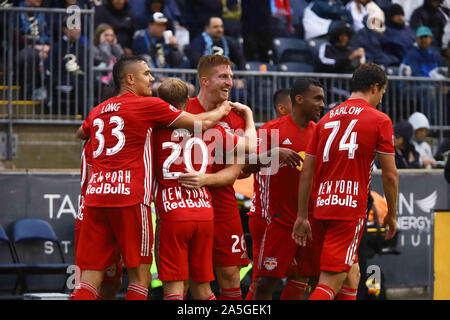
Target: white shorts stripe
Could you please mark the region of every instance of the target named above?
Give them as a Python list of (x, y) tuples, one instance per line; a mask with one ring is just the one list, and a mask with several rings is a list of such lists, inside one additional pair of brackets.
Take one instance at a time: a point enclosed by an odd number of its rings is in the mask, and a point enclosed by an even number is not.
[(358, 223), (358, 224), (356, 227), (354, 236), (352, 241), (349, 247), (348, 246), (345, 262), (345, 264), (349, 264), (356, 250), (358, 241), (359, 241), (359, 235), (363, 225), (364, 225), (364, 218), (359, 218)]
[(141, 210), (142, 230), (141, 251), (141, 256), (148, 256), (149, 254), (149, 232), (148, 219), (147, 208), (148, 207), (143, 204), (141, 204)]

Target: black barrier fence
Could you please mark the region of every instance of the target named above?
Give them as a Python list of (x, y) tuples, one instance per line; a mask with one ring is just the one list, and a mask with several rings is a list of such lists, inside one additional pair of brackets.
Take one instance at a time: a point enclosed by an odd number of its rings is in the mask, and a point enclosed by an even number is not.
[[(386, 287), (390, 288), (428, 286), (430, 282), (430, 266), (429, 262), (430, 250), (431, 210), (438, 208), (449, 208), (450, 197), (448, 185), (443, 176), (443, 171), (439, 169), (433, 170), (400, 170), (398, 205), (398, 231), (397, 244), (394, 251), (387, 254), (379, 253), (368, 258), (367, 265), (372, 268), (377, 267), (383, 273)], [(22, 218), (40, 218), (50, 223), (61, 243), (63, 252), (68, 263), (74, 263), (74, 231), (75, 219), (78, 209), (80, 187), (79, 176), (78, 172), (60, 173), (30, 172), (1, 172), (0, 177), (0, 223), (11, 237), (13, 223)], [(380, 171), (375, 171), (373, 176), (371, 188), (383, 196)], [(52, 249), (43, 247), (43, 252), (48, 252)]]

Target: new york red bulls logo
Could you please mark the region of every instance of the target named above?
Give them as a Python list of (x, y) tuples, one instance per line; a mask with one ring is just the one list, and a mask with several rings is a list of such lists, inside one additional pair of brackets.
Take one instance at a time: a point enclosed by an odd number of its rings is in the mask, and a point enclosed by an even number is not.
[(274, 269), (277, 265), (277, 259), (272, 257), (266, 257), (264, 260), (264, 265), (266, 269), (270, 271)]

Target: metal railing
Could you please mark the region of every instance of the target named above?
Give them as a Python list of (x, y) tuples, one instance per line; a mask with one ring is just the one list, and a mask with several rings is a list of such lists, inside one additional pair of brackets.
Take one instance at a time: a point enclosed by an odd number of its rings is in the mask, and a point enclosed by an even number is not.
[[(112, 68), (94, 67), (92, 48), (94, 35), (94, 17), (95, 9), (78, 9), (78, 22), (82, 32), (82, 37), (71, 42), (70, 47), (65, 40), (71, 36), (64, 28), (71, 13), (67, 9), (0, 7), (0, 38), (1, 42), (0, 57), (0, 123), (8, 124), (8, 135), (11, 140), (13, 124), (27, 123), (38, 124), (59, 124), (68, 125), (81, 124), (91, 109), (107, 96), (105, 81)], [(415, 110), (425, 113), (431, 121), (431, 129), (437, 132), (440, 143), (443, 139), (445, 131), (450, 131), (450, 116), (448, 90), (450, 79), (436, 80), (428, 78), (404, 77), (389, 75), (388, 88), (379, 109), (389, 115), (394, 123), (406, 118)], [(319, 79), (324, 87), (327, 105), (344, 101), (349, 95), (350, 74), (333, 74), (315, 73), (244, 71), (234, 70), (235, 78), (242, 80), (243, 88), (234, 87), (229, 99), (249, 105), (254, 111), (254, 119), (258, 126), (275, 117), (272, 99), (275, 91), (280, 88), (289, 88), (297, 77), (310, 76)], [(193, 95), (197, 93), (199, 87), (196, 70), (192, 69), (151, 69), (152, 74), (159, 81), (166, 77), (178, 77), (189, 83)], [(35, 48), (48, 43), (50, 50), (47, 57), (42, 57)]]

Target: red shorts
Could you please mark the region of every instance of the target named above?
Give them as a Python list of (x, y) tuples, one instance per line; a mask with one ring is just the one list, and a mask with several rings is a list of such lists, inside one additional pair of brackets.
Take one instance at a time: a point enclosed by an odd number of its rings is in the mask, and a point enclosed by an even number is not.
[(82, 270), (102, 270), (110, 266), (117, 261), (117, 247), (119, 248), (124, 264), (126, 268), (134, 268), (144, 263), (148, 264), (152, 263), (153, 232), (152, 227), (151, 213), (147, 206), (140, 204), (129, 207), (108, 208), (92, 207), (87, 207), (83, 219), (82, 227), (81, 227), (76, 251), (77, 263)]
[(261, 244), (258, 263), (258, 276), (265, 276), (269, 277), (282, 278), (286, 277), (290, 266), (297, 252), (299, 247), (292, 238), (292, 231), (282, 227), (277, 223), (272, 221), (267, 227)]
[(315, 219), (314, 224), (318, 229), (317, 233), (320, 239), (316, 239), (322, 243), (322, 247), (320, 255), (320, 271), (343, 272), (348, 272), (353, 264), (358, 262), (357, 251), (361, 237), (364, 231), (366, 218), (359, 218), (351, 221), (335, 220), (321, 220)]
[(252, 239), (253, 266), (252, 275), (252, 281), (255, 282), (257, 281), (258, 271), (256, 266), (259, 258), (259, 254), (263, 237), (265, 232), (265, 230), (268, 225), (267, 220), (258, 215), (249, 215), (248, 223), (250, 232)]
[(158, 278), (162, 281), (179, 281), (191, 279), (197, 282), (207, 282), (215, 280), (214, 276), (212, 260), (214, 229), (213, 221), (174, 221), (163, 219), (157, 221), (155, 258), (157, 263), (158, 273)]
[(213, 261), (214, 267), (237, 266), (247, 266), (250, 262), (247, 252), (241, 220), (239, 214), (236, 214), (228, 220), (222, 221), (218, 221), (214, 220), (214, 238)]
[[(113, 264), (106, 268), (105, 271), (103, 283), (113, 283), (117, 279), (122, 278), (123, 272), (122, 261), (120, 253), (118, 249), (115, 250), (116, 254)], [(78, 215), (76, 219), (75, 230), (75, 241), (74, 243), (75, 253), (77, 252), (77, 248), (80, 230), (83, 220), (78, 218)], [(82, 212), (81, 219), (84, 215), (85, 207)], [(78, 260), (75, 255), (75, 263), (76, 265)]]
[(322, 237), (322, 230), (316, 222), (312, 214), (308, 214), (308, 218), (312, 231), (312, 242), (308, 239), (305, 246), (300, 248), (297, 253), (295, 259), (293, 271), (296, 275), (305, 277), (314, 276), (320, 276), (320, 256), (322, 244), (320, 240)]

